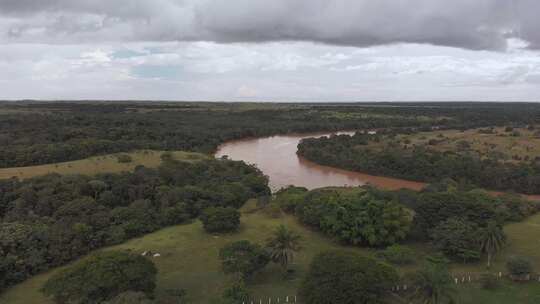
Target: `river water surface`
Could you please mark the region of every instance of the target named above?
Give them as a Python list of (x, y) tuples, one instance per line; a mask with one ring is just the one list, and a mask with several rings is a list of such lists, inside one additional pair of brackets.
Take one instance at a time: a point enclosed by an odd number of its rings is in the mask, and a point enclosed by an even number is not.
[[(331, 133), (315, 133), (313, 134), (280, 135), (268, 137), (247, 139), (227, 142), (219, 147), (216, 153), (216, 157), (228, 156), (231, 160), (242, 160), (247, 163), (256, 165), (265, 175), (269, 176), (269, 184), (273, 191), (289, 185), (303, 186), (310, 189), (328, 186), (356, 186), (368, 183), (381, 188), (392, 190), (403, 188), (418, 190), (425, 184), (398, 179), (376, 176), (319, 165), (305, 159), (296, 154), (298, 142), (304, 138), (326, 136)], [(341, 132), (338, 134), (352, 134), (352, 132)]]

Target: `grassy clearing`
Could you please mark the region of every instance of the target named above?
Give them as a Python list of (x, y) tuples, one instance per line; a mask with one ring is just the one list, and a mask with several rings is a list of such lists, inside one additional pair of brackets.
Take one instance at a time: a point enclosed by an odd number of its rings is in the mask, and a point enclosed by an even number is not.
[[(193, 303), (208, 303), (213, 298), (220, 296), (223, 286), (227, 283), (229, 278), (222, 273), (217, 256), (220, 248), (229, 242), (244, 239), (262, 243), (268, 238), (272, 230), (281, 224), (285, 225), (301, 233), (303, 237), (303, 249), (296, 257), (294, 267), (297, 271), (299, 277), (303, 277), (309, 263), (314, 255), (321, 251), (333, 248), (337, 246), (329, 239), (298, 224), (293, 217), (285, 216), (278, 218), (270, 218), (262, 212), (251, 212), (248, 207), (254, 203), (250, 202), (243, 210), (241, 230), (237, 233), (224, 235), (212, 235), (205, 232), (199, 222), (171, 227), (159, 231), (103, 250), (132, 250), (138, 253), (148, 250), (161, 253), (161, 257), (153, 259), (159, 269), (157, 293), (172, 288), (186, 288)], [(265, 270), (256, 276), (250, 284), (253, 295), (260, 296), (295, 295), (299, 280), (284, 281), (280, 269), (275, 265), (270, 265)], [(0, 297), (0, 303), (23, 304), (52, 303), (43, 297), (38, 289), (57, 269), (34, 277), (10, 289)], [(369, 250), (348, 248), (347, 250), (359, 250), (369, 254)]]
[[(284, 280), (278, 267), (271, 264), (262, 272), (254, 277), (253, 281), (249, 284), (253, 296), (258, 297), (294, 295), (314, 255), (328, 249), (339, 248), (356, 251), (368, 255), (373, 255), (375, 250), (341, 246), (319, 233), (308, 229), (297, 222), (294, 217), (286, 215), (276, 218), (272, 217), (261, 211), (253, 211), (254, 201), (252, 200), (243, 209), (241, 230), (237, 233), (224, 235), (213, 235), (205, 233), (200, 222), (170, 227), (148, 235), (102, 250), (131, 250), (138, 253), (148, 250), (161, 253), (161, 257), (153, 259), (159, 269), (157, 293), (172, 288), (186, 288), (193, 303), (209, 303), (214, 298), (220, 296), (223, 287), (230, 279), (221, 272), (217, 257), (219, 249), (229, 242), (243, 239), (263, 243), (278, 225), (283, 224), (301, 234), (303, 238), (303, 249), (295, 259), (296, 279)], [(495, 291), (487, 291), (474, 284), (459, 286), (459, 303), (537, 303), (540, 292), (540, 283), (534, 282), (523, 284), (517, 284), (505, 281), (502, 287)], [(495, 260), (494, 270), (503, 270), (506, 257), (515, 254), (523, 254), (532, 258), (536, 269), (540, 269), (540, 214), (522, 222), (509, 225), (505, 228), (509, 238), (509, 245)], [(34, 277), (6, 291), (0, 298), (0, 303), (19, 304), (52, 304), (38, 291), (41, 286), (57, 269)], [(466, 266), (454, 265), (452, 272), (481, 272), (485, 270), (483, 262)], [(424, 245), (413, 246), (418, 252), (419, 257), (429, 253), (430, 249)], [(414, 266), (400, 269), (402, 272), (414, 270)]]
[[(142, 150), (129, 153), (123, 153), (92, 157), (86, 159), (59, 163), (33, 166), (10, 168), (4, 168), (0, 169), (0, 179), (4, 179), (14, 177), (24, 179), (51, 173), (68, 174), (77, 174), (94, 175), (100, 173), (116, 173), (128, 171), (132, 171), (136, 166), (141, 165), (148, 167), (157, 167), (161, 162), (160, 156), (164, 151)], [(193, 161), (203, 159), (209, 157), (203, 154), (180, 151), (173, 151), (172, 154), (175, 159), (187, 161)], [(133, 161), (126, 163), (120, 163), (117, 156), (121, 154), (125, 154), (131, 157)]]

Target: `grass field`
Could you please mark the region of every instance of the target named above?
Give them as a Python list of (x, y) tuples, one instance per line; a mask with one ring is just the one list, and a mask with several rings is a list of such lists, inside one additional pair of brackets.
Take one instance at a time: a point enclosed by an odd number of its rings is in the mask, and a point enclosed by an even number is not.
[[(108, 155), (92, 157), (86, 159), (59, 163), (33, 166), (10, 168), (0, 168), (0, 179), (4, 179), (13, 177), (17, 177), (23, 179), (50, 173), (69, 174), (77, 174), (94, 175), (100, 173), (115, 173), (127, 171), (132, 171), (136, 166), (141, 165), (148, 167), (157, 167), (161, 162), (160, 156), (164, 151), (142, 150), (129, 153), (112, 154)], [(179, 160), (190, 161), (198, 160), (209, 157), (203, 154), (180, 151), (171, 152), (174, 158)], [(128, 154), (133, 160), (128, 163), (120, 163), (117, 157), (121, 154)]]
[[(446, 130), (427, 132), (422, 132), (410, 135), (400, 135), (396, 138), (403, 145), (414, 146), (428, 146), (432, 149), (439, 151), (453, 151), (467, 153), (475, 153), (482, 157), (491, 156), (495, 156), (501, 160), (512, 162), (517, 162), (527, 159), (533, 159), (540, 155), (540, 137), (537, 130), (530, 130), (523, 128), (516, 128), (511, 131), (506, 131), (504, 127), (493, 128), (493, 133), (481, 133), (479, 129), (472, 129), (464, 131), (454, 130)], [(430, 140), (435, 144), (429, 145)], [(383, 145), (374, 143), (374, 145)]]
[[(157, 289), (158, 293), (171, 288), (183, 288), (187, 290), (192, 303), (209, 303), (213, 298), (218, 297), (229, 278), (221, 273), (217, 257), (219, 249), (227, 242), (244, 239), (264, 243), (271, 231), (281, 223), (303, 235), (303, 249), (295, 258), (296, 279), (284, 280), (278, 267), (272, 264), (254, 278), (249, 284), (252, 295), (257, 298), (295, 295), (300, 282), (313, 256), (321, 251), (334, 248), (357, 251), (372, 256), (375, 250), (363, 248), (346, 247), (338, 245), (320, 233), (310, 230), (300, 224), (291, 215), (274, 218), (261, 211), (253, 212), (254, 201), (250, 201), (243, 209), (241, 230), (237, 233), (224, 235), (212, 235), (204, 232), (199, 222), (171, 227), (159, 231), (103, 250), (131, 250), (138, 253), (148, 250), (160, 253), (161, 257), (153, 259), (159, 270)], [(502, 287), (495, 291), (487, 291), (474, 284), (459, 286), (459, 303), (539, 303), (540, 283), (536, 282), (518, 284), (505, 281)], [(495, 260), (494, 270), (503, 270), (506, 257), (515, 254), (523, 254), (532, 258), (536, 269), (540, 269), (540, 213), (523, 222), (509, 225), (505, 228), (509, 238), (509, 245)], [(34, 277), (6, 291), (0, 298), (0, 303), (19, 304), (51, 304), (39, 291), (40, 287), (57, 269)], [(454, 264), (452, 272), (481, 272), (485, 270), (483, 262), (463, 267)], [(426, 246), (414, 246), (419, 253), (419, 258), (429, 252)], [(410, 267), (406, 270), (415, 269)]]

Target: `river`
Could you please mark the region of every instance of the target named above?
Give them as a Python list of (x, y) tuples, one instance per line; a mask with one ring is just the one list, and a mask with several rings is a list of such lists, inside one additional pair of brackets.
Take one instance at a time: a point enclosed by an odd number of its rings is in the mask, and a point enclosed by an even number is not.
[[(218, 147), (215, 157), (227, 156), (233, 160), (242, 160), (247, 163), (256, 165), (263, 173), (269, 177), (269, 185), (273, 192), (289, 185), (301, 186), (311, 189), (332, 186), (356, 186), (368, 184), (387, 190), (396, 190), (402, 188), (414, 190), (419, 190), (424, 187), (425, 183), (411, 181), (395, 178), (377, 176), (330, 167), (317, 164), (297, 155), (297, 146), (301, 139), (306, 138), (326, 136), (333, 134), (351, 134), (355, 132), (345, 132), (329, 133), (295, 134), (256, 138), (251, 138), (226, 142)], [(540, 195), (524, 195), (524, 197), (531, 200), (540, 201)], [(489, 191), (497, 196), (503, 193), (496, 191)]]
[[(289, 185), (303, 186), (309, 189), (330, 186), (356, 186), (368, 183), (381, 188), (392, 190), (403, 188), (418, 190), (422, 188), (425, 184), (400, 179), (376, 176), (319, 165), (305, 159), (297, 155), (297, 146), (302, 138), (327, 136), (333, 133), (313, 133), (311, 134), (302, 134), (280, 135), (268, 137), (243, 139), (225, 143), (219, 147), (216, 153), (216, 157), (228, 156), (231, 160), (242, 160), (247, 163), (256, 165), (269, 179), (270, 188), (274, 191)], [(337, 134), (350, 134), (353, 132), (340, 132)]]

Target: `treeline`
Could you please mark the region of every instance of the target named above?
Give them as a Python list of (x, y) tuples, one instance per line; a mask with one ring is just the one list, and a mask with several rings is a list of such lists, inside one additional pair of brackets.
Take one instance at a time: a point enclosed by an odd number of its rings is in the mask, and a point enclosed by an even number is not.
[(358, 118), (345, 116), (338, 119), (327, 111), (310, 110), (309, 108), (288, 108), (244, 110), (238, 109), (233, 105), (229, 107), (193, 106), (180, 109), (165, 107), (161, 110), (156, 109), (138, 108), (137, 104), (124, 105), (112, 104), (87, 105), (83, 104), (55, 104), (45, 108), (40, 104), (32, 104), (20, 109), (16, 108), (11, 110), (25, 111), (17, 114), (0, 114), (0, 167), (15, 167), (60, 162), (85, 158), (91, 156), (128, 151), (136, 149), (181, 150), (209, 153), (215, 150), (217, 146), (227, 140), (294, 132), (333, 131), (337, 130), (379, 127), (396, 127), (438, 124), (437, 120), (420, 120), (413, 116), (398, 116), (393, 118), (371, 117)]
[(165, 226), (182, 223), (198, 216), (205, 208), (223, 206), (238, 208), (249, 198), (269, 194), (266, 177), (257, 169), (244, 163), (225, 160), (208, 160), (193, 163), (166, 161), (157, 169), (138, 167), (133, 173), (103, 174), (92, 177), (78, 175), (74, 176), (48, 175), (23, 181), (15, 179), (0, 180), (0, 290), (21, 281), (30, 276), (55, 266), (64, 264), (96, 248), (119, 243), (130, 238), (154, 231)]
[(509, 124), (524, 125), (540, 121), (540, 104), (452, 104), (351, 104), (290, 104), (270, 105), (266, 104), (184, 103), (171, 104), (159, 103), (98, 102), (74, 103), (67, 102), (37, 103), (0, 103), (0, 167), (24, 166), (75, 160), (97, 155), (122, 152), (138, 149), (183, 150), (211, 153), (220, 144), (227, 140), (296, 132), (331, 131), (376, 128), (402, 128), (430, 130), (432, 126), (463, 129), (476, 127)]
[(450, 151), (440, 152), (420, 146), (405, 148), (399, 145), (387, 145), (382, 149), (375, 150), (369, 146), (370, 142), (387, 140), (386, 135), (371, 136), (358, 133), (353, 136), (344, 135), (328, 137), (304, 139), (298, 146), (298, 154), (317, 163), (341, 168), (354, 171), (360, 171), (371, 174), (394, 177), (423, 182), (435, 182), (447, 178), (483, 188), (529, 194), (540, 194), (540, 164), (537, 160), (523, 161), (518, 164), (514, 163), (504, 162), (492, 157), (481, 158), (475, 155)]

